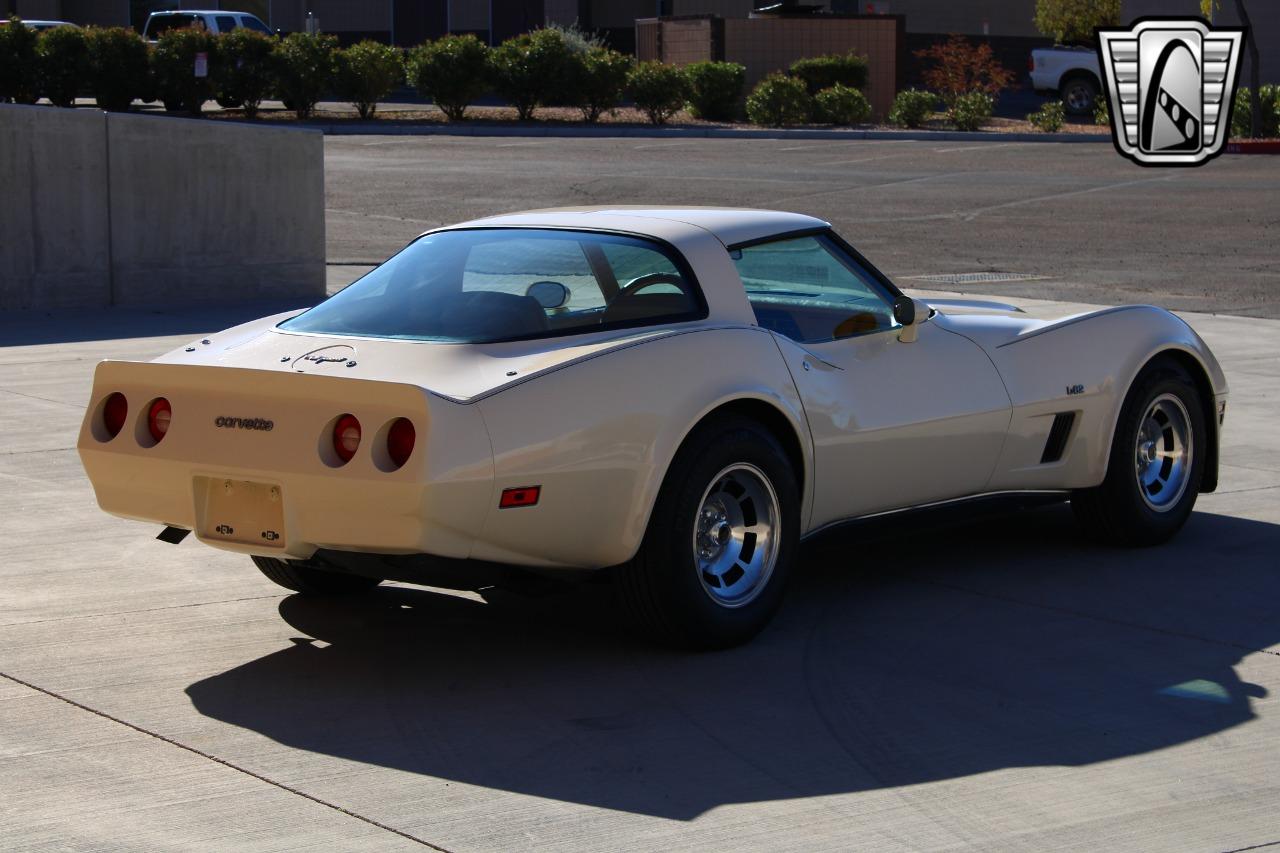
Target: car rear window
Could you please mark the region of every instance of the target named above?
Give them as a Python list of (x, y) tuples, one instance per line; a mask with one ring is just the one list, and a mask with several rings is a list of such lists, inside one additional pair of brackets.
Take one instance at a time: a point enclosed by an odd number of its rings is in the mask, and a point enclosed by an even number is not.
[(318, 306), (281, 324), (282, 329), (301, 332), (447, 342), (480, 343), (537, 338), (693, 320), (706, 316), (705, 305), (687, 263), (672, 248), (652, 240), (625, 235), (550, 229), (462, 229), (425, 235), (374, 270)]

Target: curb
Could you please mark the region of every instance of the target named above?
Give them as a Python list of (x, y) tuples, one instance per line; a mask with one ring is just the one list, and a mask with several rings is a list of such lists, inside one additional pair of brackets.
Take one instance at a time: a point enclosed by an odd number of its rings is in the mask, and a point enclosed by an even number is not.
[(1236, 142), (1228, 142), (1225, 149), (1225, 153), (1232, 154), (1280, 154), (1280, 140), (1245, 140)]
[(572, 138), (711, 138), (801, 140), (867, 140), (1009, 142), (1084, 143), (1112, 142), (1109, 134), (1020, 133), (936, 131), (844, 130), (802, 129), (797, 130), (702, 127), (596, 127), (437, 125), (418, 124), (398, 126), (388, 123), (309, 124), (305, 126), (322, 131), (327, 136), (363, 135), (392, 136), (534, 137)]

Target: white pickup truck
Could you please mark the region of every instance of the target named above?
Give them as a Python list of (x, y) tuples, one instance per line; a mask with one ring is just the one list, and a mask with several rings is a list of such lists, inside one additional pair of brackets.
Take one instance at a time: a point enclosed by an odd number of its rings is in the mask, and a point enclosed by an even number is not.
[(1051, 48), (1036, 48), (1031, 53), (1029, 68), (1033, 88), (1039, 93), (1055, 93), (1059, 95), (1068, 113), (1075, 115), (1087, 115), (1093, 112), (1102, 89), (1097, 54), (1093, 48), (1055, 46)]

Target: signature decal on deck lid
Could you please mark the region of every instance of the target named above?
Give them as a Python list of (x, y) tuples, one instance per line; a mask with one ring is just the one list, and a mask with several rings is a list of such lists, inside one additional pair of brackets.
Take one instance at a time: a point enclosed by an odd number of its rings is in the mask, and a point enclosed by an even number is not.
[(292, 367), (298, 370), (302, 370), (313, 367), (323, 367), (330, 364), (346, 364), (353, 361), (356, 357), (356, 349), (349, 345), (332, 345), (308, 352), (293, 360)]

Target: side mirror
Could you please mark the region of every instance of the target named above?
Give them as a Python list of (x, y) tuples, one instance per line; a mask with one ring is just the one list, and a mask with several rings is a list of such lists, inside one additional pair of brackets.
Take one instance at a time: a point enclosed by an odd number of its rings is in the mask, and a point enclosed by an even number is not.
[(906, 343), (913, 343), (918, 339), (918, 325), (929, 317), (930, 309), (926, 303), (901, 295), (893, 304), (893, 313), (894, 319), (902, 327), (898, 337), (899, 341)]

